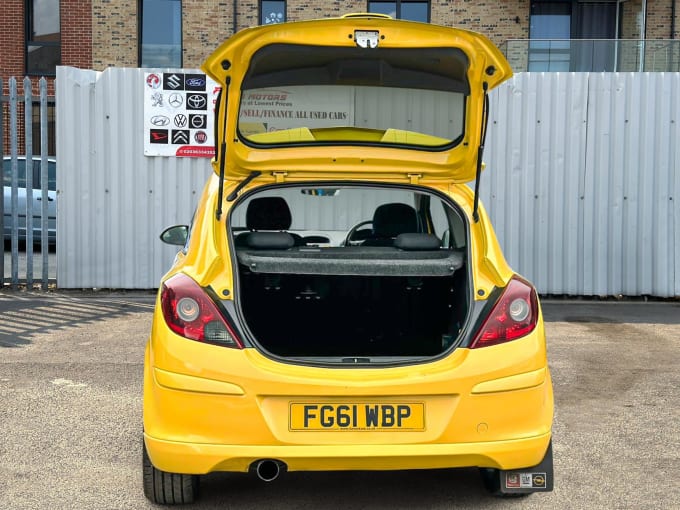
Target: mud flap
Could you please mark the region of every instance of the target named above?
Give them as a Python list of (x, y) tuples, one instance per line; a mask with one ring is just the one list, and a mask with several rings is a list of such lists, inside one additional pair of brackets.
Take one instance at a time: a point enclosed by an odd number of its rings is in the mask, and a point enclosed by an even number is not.
[(552, 443), (550, 443), (543, 459), (537, 466), (511, 470), (483, 469), (481, 471), (483, 481), (486, 488), (491, 494), (502, 496), (506, 496), (527, 494), (535, 492), (548, 492), (553, 490), (553, 483), (554, 477), (553, 466)]

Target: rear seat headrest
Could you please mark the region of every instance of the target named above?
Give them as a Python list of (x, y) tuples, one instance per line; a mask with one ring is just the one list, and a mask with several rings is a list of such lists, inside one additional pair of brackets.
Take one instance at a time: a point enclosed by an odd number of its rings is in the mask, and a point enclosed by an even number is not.
[(295, 244), (294, 238), (291, 234), (284, 232), (252, 232), (247, 235), (246, 246), (249, 248), (261, 250), (286, 250), (293, 247)]

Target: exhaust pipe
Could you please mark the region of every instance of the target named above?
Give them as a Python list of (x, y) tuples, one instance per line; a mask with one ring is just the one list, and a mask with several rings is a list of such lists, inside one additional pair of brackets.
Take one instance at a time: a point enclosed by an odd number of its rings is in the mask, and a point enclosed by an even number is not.
[(278, 478), (282, 471), (285, 471), (286, 467), (285, 463), (276, 460), (264, 459), (253, 463), (255, 472), (260, 480), (267, 482), (271, 482)]

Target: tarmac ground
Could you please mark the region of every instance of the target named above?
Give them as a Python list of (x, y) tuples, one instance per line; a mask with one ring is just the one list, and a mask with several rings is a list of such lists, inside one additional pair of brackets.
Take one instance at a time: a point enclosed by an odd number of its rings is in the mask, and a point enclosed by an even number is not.
[[(524, 509), (680, 509), (680, 302), (614, 302), (545, 300), (543, 304), (556, 405), (554, 427), (555, 491), (519, 499), (497, 499), (484, 494), (476, 469), (382, 472), (289, 473), (270, 484), (248, 474), (218, 473), (202, 477), (201, 502), (188, 508), (217, 509), (440, 509), (459, 508)], [(141, 483), (141, 407), (143, 348), (149, 333), (155, 295), (148, 293), (118, 293), (25, 292), (0, 290), (0, 501), (1, 509), (132, 509), (155, 508), (144, 499)]]

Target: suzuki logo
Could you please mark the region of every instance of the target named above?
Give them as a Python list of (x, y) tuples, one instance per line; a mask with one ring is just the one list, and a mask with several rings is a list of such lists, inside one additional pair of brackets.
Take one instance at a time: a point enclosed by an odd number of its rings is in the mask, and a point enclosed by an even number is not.
[(177, 89), (182, 86), (182, 81), (179, 76), (175, 75), (177, 74), (172, 74), (166, 78), (166, 82), (171, 89)]

